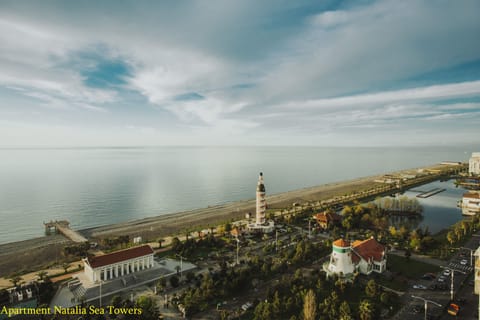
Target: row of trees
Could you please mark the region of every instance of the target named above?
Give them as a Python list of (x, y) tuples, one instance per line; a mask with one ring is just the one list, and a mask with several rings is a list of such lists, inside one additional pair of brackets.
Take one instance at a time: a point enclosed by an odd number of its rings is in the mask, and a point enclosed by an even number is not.
[(447, 232), (446, 237), (450, 245), (456, 245), (464, 241), (468, 237), (476, 230), (480, 227), (480, 217), (476, 215), (469, 220), (464, 220), (460, 221), (453, 225), (451, 229)]

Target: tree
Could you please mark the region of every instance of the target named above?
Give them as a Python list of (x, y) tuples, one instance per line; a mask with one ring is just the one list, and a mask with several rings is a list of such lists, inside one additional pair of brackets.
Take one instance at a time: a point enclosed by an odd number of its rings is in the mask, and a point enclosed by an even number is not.
[(157, 307), (154, 299), (151, 298), (146, 296), (141, 296), (136, 302), (137, 307), (142, 309), (142, 319), (149, 320), (157, 320), (159, 315)]
[(48, 273), (47, 272), (42, 270), (43, 271), (38, 272), (37, 275), (40, 281), (42, 281), (46, 279), (48, 275)]
[(373, 319), (374, 307), (372, 303), (368, 300), (363, 300), (360, 302), (359, 309), (359, 315), (361, 320), (369, 320)]
[(159, 239), (158, 240), (159, 248), (162, 248), (162, 243), (165, 242), (165, 239), (161, 238)]
[(12, 283), (15, 288), (18, 284), (18, 283), (22, 281), (23, 279), (22, 277), (18, 275), (13, 275), (15, 276), (11, 276), (9, 279)]
[(370, 280), (369, 280), (365, 288), (365, 292), (368, 297), (372, 298), (376, 296), (377, 292), (376, 284), (374, 280), (372, 279)]
[(175, 288), (178, 287), (179, 283), (179, 279), (176, 275), (172, 275), (169, 280), (170, 281), (170, 285)]
[(339, 311), (339, 319), (342, 320), (353, 320), (352, 313), (351, 315), (351, 310), (347, 302), (345, 301), (344, 301), (340, 304)]
[(70, 266), (70, 264), (66, 262), (62, 264), (62, 268), (63, 268), (65, 273), (67, 273), (68, 269)]
[(317, 306), (315, 293), (310, 289), (306, 294), (304, 300), (303, 312), (304, 320), (315, 320), (316, 318), (316, 311)]

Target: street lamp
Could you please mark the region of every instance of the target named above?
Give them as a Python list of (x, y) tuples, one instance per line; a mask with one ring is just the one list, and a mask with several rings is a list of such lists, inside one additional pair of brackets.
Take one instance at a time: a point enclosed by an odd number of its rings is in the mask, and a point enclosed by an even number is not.
[(454, 273), (457, 272), (464, 274), (465, 274), (465, 272), (451, 268), (442, 266), (439, 267), (442, 268), (446, 270), (450, 270), (451, 276), (451, 287), (450, 291), (451, 301), (454, 301)]
[(180, 278), (182, 278), (183, 265), (183, 261), (184, 257), (183, 256), (179, 254), (174, 254), (179, 257), (180, 257)]
[(473, 267), (473, 255), (475, 250), (473, 249), (471, 249), (466, 247), (462, 247), (459, 249), (465, 249), (470, 251), (470, 266)]
[(239, 265), (239, 246), (240, 240), (238, 239), (238, 235), (236, 238), (237, 245), (236, 252), (236, 265)]
[(432, 303), (440, 307), (442, 307), (442, 305), (436, 302), (429, 300), (426, 299), (421, 297), (412, 295), (411, 297), (417, 299), (423, 300), (424, 302), (424, 308), (425, 312), (424, 319), (427, 320), (427, 315), (428, 303)]

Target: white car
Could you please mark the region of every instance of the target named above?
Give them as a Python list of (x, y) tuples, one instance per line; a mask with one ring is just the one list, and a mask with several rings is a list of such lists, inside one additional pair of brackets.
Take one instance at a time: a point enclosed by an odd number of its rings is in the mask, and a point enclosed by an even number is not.
[(460, 261), (460, 264), (463, 265), (467, 265), (468, 264), (468, 260), (464, 259)]
[(428, 288), (425, 286), (420, 284), (417, 284), (413, 285), (414, 290), (415, 289), (420, 289), (425, 290)]
[(447, 277), (450, 276), (451, 271), (448, 269), (444, 271), (443, 274), (443, 275)]

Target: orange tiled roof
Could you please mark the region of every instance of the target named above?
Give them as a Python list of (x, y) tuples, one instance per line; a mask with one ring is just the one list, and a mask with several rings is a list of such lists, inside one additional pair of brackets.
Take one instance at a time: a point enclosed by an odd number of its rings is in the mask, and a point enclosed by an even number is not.
[(372, 238), (362, 241), (358, 240), (353, 242), (352, 247), (355, 253), (362, 257), (365, 260), (370, 260), (371, 258), (376, 261), (381, 261), (383, 257), (385, 251), (385, 247), (379, 243), (372, 237)]
[(346, 241), (342, 239), (339, 239), (335, 241), (334, 240), (333, 245), (334, 245), (338, 247), (350, 247), (350, 242), (348, 241)]
[(324, 222), (326, 223), (330, 221), (337, 221), (341, 220), (341, 218), (338, 214), (324, 211), (325, 212), (318, 213), (313, 216), (314, 218), (320, 222)]
[(87, 259), (89, 264), (92, 268), (96, 268), (136, 258), (150, 254), (154, 253), (153, 249), (148, 245), (139, 246), (123, 250), (117, 251), (112, 253), (99, 256), (91, 257)]

